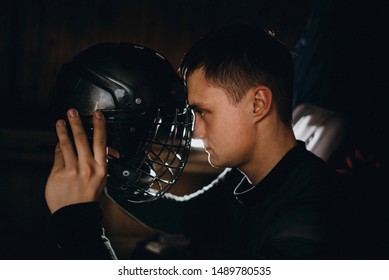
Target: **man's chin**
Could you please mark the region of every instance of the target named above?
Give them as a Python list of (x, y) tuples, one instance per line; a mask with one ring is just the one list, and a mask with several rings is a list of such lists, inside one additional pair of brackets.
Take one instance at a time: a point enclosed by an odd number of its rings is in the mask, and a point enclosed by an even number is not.
[(224, 166), (222, 166), (219, 164), (214, 160), (212, 160), (211, 156), (208, 152), (208, 161), (211, 166), (215, 168), (224, 168)]

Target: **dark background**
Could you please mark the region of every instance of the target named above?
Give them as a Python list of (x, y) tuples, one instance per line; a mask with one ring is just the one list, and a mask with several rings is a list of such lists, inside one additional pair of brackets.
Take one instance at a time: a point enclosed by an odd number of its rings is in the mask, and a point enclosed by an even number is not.
[[(384, 1), (264, 0), (167, 0), (163, 1), (141, 0), (0, 0), (0, 7), (0, 239), (0, 259), (17, 259), (52, 258), (49, 231), (49, 214), (44, 201), (44, 187), (52, 162), (52, 146), (55, 142), (53, 131), (55, 120), (51, 119), (49, 112), (49, 94), (61, 65), (70, 60), (77, 53), (93, 44), (105, 41), (127, 41), (153, 48), (167, 57), (177, 69), (186, 50), (206, 32), (228, 23), (244, 22), (261, 26), (272, 31), (296, 53), (296, 103), (310, 102), (340, 113), (349, 121), (349, 129), (345, 144), (350, 150), (357, 147), (372, 163), (381, 168), (386, 165), (387, 151), (388, 74), (387, 69), (387, 9)], [(106, 218), (107, 233), (120, 257), (127, 257), (138, 241), (154, 234), (128, 218), (103, 197), (102, 203)], [(188, 185), (197, 187), (213, 178), (217, 172), (208, 168), (204, 157), (194, 152), (184, 175), (175, 189), (177, 193), (185, 193), (194, 189)]]

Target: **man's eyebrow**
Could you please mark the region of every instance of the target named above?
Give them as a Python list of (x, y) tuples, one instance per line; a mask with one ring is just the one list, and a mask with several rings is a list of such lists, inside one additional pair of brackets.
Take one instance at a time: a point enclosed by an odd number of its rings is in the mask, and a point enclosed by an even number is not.
[(206, 110), (202, 104), (190, 104), (189, 107), (192, 111), (196, 112), (200, 112)]
[(190, 109), (195, 111), (199, 109), (201, 107), (197, 104), (190, 104), (188, 105)]

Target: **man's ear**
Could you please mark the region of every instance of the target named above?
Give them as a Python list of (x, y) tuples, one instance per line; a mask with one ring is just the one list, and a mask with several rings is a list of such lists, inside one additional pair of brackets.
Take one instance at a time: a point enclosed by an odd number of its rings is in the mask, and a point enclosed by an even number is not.
[(253, 105), (253, 116), (255, 117), (255, 121), (257, 122), (261, 120), (269, 113), (272, 103), (272, 93), (270, 89), (268, 87), (264, 86), (259, 86), (252, 89), (254, 98)]

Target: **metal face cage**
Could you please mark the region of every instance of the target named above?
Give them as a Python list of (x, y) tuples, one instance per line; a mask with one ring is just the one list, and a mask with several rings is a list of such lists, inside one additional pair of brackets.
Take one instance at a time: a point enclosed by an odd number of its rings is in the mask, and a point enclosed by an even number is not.
[[(177, 180), (181, 174), (187, 161), (190, 150), (193, 127), (193, 112), (187, 107), (164, 112), (163, 109), (158, 109), (156, 116), (148, 127), (136, 127), (136, 123), (131, 116), (123, 117), (123, 113), (103, 111), (106, 117), (107, 123), (107, 138), (108, 146), (116, 152), (108, 152), (108, 169), (107, 188), (118, 196), (126, 199), (127, 201), (137, 203), (152, 201), (160, 197), (169, 190)], [(91, 141), (93, 129), (91, 125), (88, 129)], [(134, 147), (130, 142), (139, 143), (138, 147)], [(91, 124), (91, 119), (86, 121)]]

